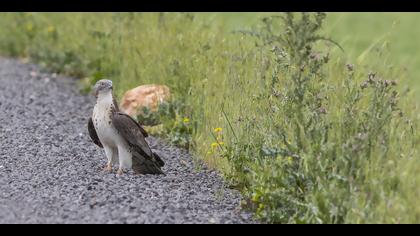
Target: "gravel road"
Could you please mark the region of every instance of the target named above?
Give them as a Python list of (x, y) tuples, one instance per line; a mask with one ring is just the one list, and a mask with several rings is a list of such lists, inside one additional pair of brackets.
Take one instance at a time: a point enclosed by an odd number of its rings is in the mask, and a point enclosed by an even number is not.
[(0, 223), (254, 223), (251, 215), (240, 209), (239, 204), (241, 197), (239, 193), (226, 187), (222, 179), (216, 172), (197, 167), (188, 153), (154, 138), (148, 139), (152, 149), (158, 150), (166, 164), (163, 169), (168, 176), (136, 176), (128, 174), (121, 177), (101, 171), (107, 161), (103, 151), (90, 141), (87, 130), (87, 121), (92, 111), (94, 101), (92, 97), (81, 95), (78, 91), (75, 79), (41, 73), (38, 66), (20, 63), (16, 60), (0, 58)]

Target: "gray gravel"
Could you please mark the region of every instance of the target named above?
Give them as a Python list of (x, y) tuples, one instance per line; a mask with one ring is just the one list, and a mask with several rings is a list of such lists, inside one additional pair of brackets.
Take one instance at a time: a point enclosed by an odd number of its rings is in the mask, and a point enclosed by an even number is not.
[(80, 95), (75, 79), (61, 77), (42, 73), (36, 65), (23, 64), (15, 60), (0, 58), (0, 223), (254, 223), (251, 215), (240, 209), (239, 204), (241, 197), (239, 193), (226, 187), (222, 179), (216, 172), (197, 167), (188, 153), (154, 138), (147, 139), (154, 150), (158, 150), (166, 163), (164, 170), (168, 176), (136, 176), (129, 174), (119, 177), (115, 175), (102, 172), (106, 159), (103, 152), (90, 141), (87, 131), (87, 120), (91, 113), (94, 102), (92, 97)]

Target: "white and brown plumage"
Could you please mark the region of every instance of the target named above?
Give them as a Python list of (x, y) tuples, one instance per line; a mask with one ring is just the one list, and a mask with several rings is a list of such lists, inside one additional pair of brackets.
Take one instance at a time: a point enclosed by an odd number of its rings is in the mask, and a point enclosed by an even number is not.
[(164, 164), (161, 158), (155, 153), (151, 149), (145, 139), (148, 135), (146, 131), (133, 119), (125, 113), (120, 112), (112, 93), (112, 81), (108, 80), (100, 80), (95, 85), (96, 103), (94, 107), (92, 117), (89, 119), (88, 126), (89, 133), (92, 140), (95, 144), (104, 149), (108, 160), (106, 170), (111, 172), (113, 163), (119, 163), (118, 174), (122, 174), (124, 170), (132, 168), (137, 174), (163, 174), (161, 168)]

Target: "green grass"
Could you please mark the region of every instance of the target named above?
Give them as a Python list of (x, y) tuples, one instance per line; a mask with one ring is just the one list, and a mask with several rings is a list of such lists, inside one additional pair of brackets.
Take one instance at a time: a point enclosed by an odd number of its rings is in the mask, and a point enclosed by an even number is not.
[[(174, 95), (173, 101), (161, 109), (155, 118), (163, 121), (163, 129), (157, 133), (177, 144), (189, 148), (201, 159), (222, 172), (232, 187), (240, 189), (246, 198), (244, 205), (255, 211), (258, 218), (269, 222), (292, 223), (384, 223), (420, 223), (419, 186), (419, 114), (418, 93), (420, 72), (416, 65), (419, 59), (414, 54), (418, 48), (415, 27), (420, 18), (417, 14), (338, 13), (328, 14), (322, 28), (315, 27), (315, 15), (306, 20), (298, 15), (287, 23), (283, 23), (276, 18), (263, 23), (260, 18), (270, 13), (197, 13), (191, 14), (169, 13), (162, 14), (96, 13), (2, 13), (0, 25), (0, 51), (3, 55), (28, 58), (50, 70), (83, 78), (81, 84), (85, 91), (100, 78), (108, 78), (114, 81), (118, 98), (129, 88), (146, 83), (163, 83), (170, 87)], [(335, 45), (324, 40), (312, 41), (314, 35), (330, 37), (344, 48), (344, 53)], [(238, 30), (247, 30), (263, 35), (255, 38), (248, 33), (231, 33)], [(377, 75), (367, 79), (370, 72)], [(393, 80), (398, 81), (398, 86), (392, 85)], [(266, 27), (273, 27), (273, 32), (269, 32)]]
[(418, 40), (420, 37), (420, 33), (414, 29), (420, 22), (420, 13), (366, 13), (338, 14), (336, 13), (331, 15), (326, 25), (330, 25), (330, 27), (326, 27), (326, 33), (341, 43), (343, 47), (348, 49), (346, 53), (351, 60), (359, 60), (365, 63), (363, 55), (376, 49), (381, 47), (385, 49), (385, 53), (384, 57), (389, 57), (390, 66), (403, 67), (407, 69), (407, 80), (406, 84), (415, 88), (415, 93), (418, 99), (420, 94), (419, 90), (420, 86), (420, 57), (417, 53), (417, 48), (419, 48)]
[[(354, 62), (358, 61), (362, 62), (366, 53), (374, 51), (376, 48), (385, 46), (385, 52), (387, 57), (392, 57), (392, 65), (404, 67), (407, 69), (407, 85), (414, 86), (416, 96), (420, 97), (420, 93), (418, 90), (420, 87), (420, 57), (417, 53), (417, 49), (420, 47), (418, 43), (420, 36), (420, 32), (415, 30), (420, 21), (420, 13), (328, 13), (324, 29), (324, 33), (332, 38), (345, 48), (345, 53), (340, 56)], [(223, 25), (227, 32), (239, 29), (249, 29), (258, 22), (259, 18), (275, 14), (276, 13), (205, 13), (200, 15), (201, 19), (211, 22), (216, 22)]]

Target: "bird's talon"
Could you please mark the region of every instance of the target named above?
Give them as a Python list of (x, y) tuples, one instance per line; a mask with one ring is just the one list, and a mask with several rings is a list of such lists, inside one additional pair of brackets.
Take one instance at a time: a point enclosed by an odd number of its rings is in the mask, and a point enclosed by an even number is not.
[(117, 177), (119, 177), (123, 175), (124, 173), (122, 169), (118, 169), (117, 173)]
[(108, 164), (106, 167), (104, 167), (103, 171), (106, 172), (112, 172), (112, 166)]

